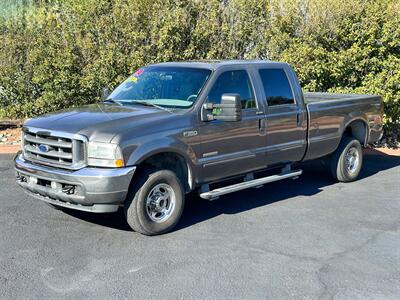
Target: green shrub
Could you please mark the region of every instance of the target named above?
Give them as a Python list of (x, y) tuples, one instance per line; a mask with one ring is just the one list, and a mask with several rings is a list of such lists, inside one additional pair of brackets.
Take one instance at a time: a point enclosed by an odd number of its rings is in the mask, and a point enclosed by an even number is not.
[(29, 0), (11, 1), (7, 0), (0, 7), (0, 117), (25, 118), (67, 107), (99, 101), (101, 89), (106, 86), (112, 88), (140, 66), (155, 62), (177, 60), (232, 58), (258, 58), (285, 61), (293, 65), (305, 90), (365, 93), (381, 94), (385, 103), (385, 129), (392, 140), (398, 137), (400, 122), (400, 2), (396, 0), (350, 0), (346, 1), (328, 0), (233, 0), (229, 1), (209, 0), (136, 0), (69, 0), (59, 1)]

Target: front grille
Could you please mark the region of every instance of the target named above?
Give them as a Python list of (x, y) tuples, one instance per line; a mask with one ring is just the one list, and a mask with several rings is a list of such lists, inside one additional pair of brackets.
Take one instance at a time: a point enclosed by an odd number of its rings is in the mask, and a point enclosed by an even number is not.
[(23, 145), (24, 157), (28, 160), (41, 164), (70, 169), (77, 169), (83, 167), (85, 163), (85, 154), (84, 139), (79, 139), (73, 138), (68, 134), (50, 132), (45, 130), (41, 131), (35, 130), (34, 132), (24, 127), (23, 138)]

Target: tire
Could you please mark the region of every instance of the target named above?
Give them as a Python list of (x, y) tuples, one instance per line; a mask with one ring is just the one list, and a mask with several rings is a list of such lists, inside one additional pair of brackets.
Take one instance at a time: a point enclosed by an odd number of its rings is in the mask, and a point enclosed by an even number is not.
[(350, 182), (356, 180), (361, 170), (363, 161), (363, 153), (361, 144), (358, 140), (351, 136), (346, 136), (342, 138), (342, 139), (337, 149), (332, 155), (330, 159), (330, 167), (331, 173), (334, 179), (340, 182)]
[(130, 191), (125, 202), (124, 208), (126, 219), (131, 228), (135, 231), (145, 235), (156, 235), (165, 233), (171, 230), (175, 227), (179, 220), (183, 211), (185, 199), (183, 186), (176, 174), (169, 170), (150, 170), (144, 172), (137, 176)]

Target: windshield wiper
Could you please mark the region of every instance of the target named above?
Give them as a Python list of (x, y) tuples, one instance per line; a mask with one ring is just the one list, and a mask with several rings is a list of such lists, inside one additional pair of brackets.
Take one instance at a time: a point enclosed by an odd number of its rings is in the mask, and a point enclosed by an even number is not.
[(112, 103), (117, 104), (121, 106), (122, 106), (122, 103), (111, 98), (109, 98), (105, 100), (104, 99), (103, 103)]
[(141, 100), (134, 100), (130, 103), (135, 103), (142, 104), (142, 105), (155, 107), (161, 109), (170, 113), (171, 113), (173, 112), (169, 109), (158, 105), (147, 101)]

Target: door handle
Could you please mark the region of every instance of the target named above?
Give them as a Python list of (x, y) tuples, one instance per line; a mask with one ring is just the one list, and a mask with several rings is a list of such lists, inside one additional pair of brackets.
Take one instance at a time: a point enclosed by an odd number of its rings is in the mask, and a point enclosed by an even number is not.
[(297, 126), (301, 126), (303, 121), (303, 113), (304, 112), (301, 111), (297, 112), (296, 118)]
[(259, 119), (259, 131), (263, 134), (265, 134), (267, 125), (266, 120), (264, 117), (263, 119)]

